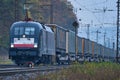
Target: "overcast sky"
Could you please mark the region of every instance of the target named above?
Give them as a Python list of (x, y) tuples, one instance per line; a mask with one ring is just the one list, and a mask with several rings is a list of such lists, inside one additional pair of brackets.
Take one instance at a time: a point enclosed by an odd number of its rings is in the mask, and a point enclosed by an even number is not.
[[(115, 42), (116, 42), (116, 23), (117, 11), (116, 13), (117, 7), (116, 8), (117, 4), (117, 0), (67, 0), (70, 1), (72, 5), (73, 3), (74, 8), (73, 10), (76, 15), (80, 24), (79, 29), (79, 36), (87, 38), (87, 29), (86, 24), (90, 24), (90, 31), (89, 29), (90, 35), (90, 39), (93, 41), (97, 41), (96, 38), (96, 31), (98, 30), (100, 33), (98, 35), (99, 38), (98, 41), (100, 44), (104, 44), (104, 36), (103, 38), (105, 31), (106, 33), (106, 46), (108, 46), (112, 47), (112, 43)], [(81, 20), (80, 22), (79, 20), (80, 18)]]

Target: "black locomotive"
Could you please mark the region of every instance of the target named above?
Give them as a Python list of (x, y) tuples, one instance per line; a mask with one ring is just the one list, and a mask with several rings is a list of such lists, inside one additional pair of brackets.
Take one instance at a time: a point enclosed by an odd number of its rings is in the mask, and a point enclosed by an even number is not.
[(11, 26), (10, 33), (10, 43), (9, 56), (15, 63), (19, 65), (22, 64), (29, 64), (31, 65), (33, 63), (37, 64), (42, 63), (53, 63), (54, 61), (53, 56), (55, 59), (55, 45), (54, 32), (50, 29), (52, 28), (43, 25), (38, 22), (30, 21), (19, 21), (21, 22), (16, 22)]

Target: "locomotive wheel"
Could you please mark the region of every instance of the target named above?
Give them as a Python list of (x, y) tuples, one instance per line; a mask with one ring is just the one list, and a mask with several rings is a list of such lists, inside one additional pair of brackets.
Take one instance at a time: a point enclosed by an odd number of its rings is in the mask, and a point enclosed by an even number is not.
[(28, 67), (33, 68), (34, 67), (34, 63), (33, 62), (29, 62), (28, 65)]

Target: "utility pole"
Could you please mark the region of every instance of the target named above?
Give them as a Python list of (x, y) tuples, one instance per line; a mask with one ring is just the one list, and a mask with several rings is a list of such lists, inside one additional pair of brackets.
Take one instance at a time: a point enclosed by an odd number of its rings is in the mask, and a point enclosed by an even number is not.
[(108, 45), (107, 45), (110, 49), (110, 38), (107, 38)]
[(106, 30), (104, 33), (104, 45), (106, 48)]
[(87, 38), (89, 41), (90, 35), (89, 30), (90, 24), (87, 24)]
[(76, 21), (75, 21), (71, 24), (74, 26), (75, 30), (75, 53), (77, 56), (77, 30), (79, 26), (78, 22)]
[[(49, 3), (44, 0), (40, 0), (39, 7), (42, 7), (42, 10), (41, 11), (45, 10), (44, 9), (44, 7), (49, 7), (49, 14), (50, 18), (49, 23), (52, 24), (53, 24), (54, 21), (52, 20), (54, 19), (53, 15), (54, 11), (53, 13), (54, 0), (49, 0)], [(41, 12), (41, 13), (42, 13), (43, 12)]]
[(98, 34), (100, 33), (102, 33), (97, 30), (96, 33), (96, 41), (98, 44)]
[[(97, 29), (96, 34), (96, 41), (98, 44), (98, 34), (102, 32), (98, 32), (100, 31)], [(98, 46), (96, 46), (97, 51), (98, 50)], [(98, 58), (98, 54), (97, 52), (97, 56)]]
[(50, 18), (50, 23), (53, 24), (53, 0), (51, 0), (51, 4), (50, 15), (51, 13)]
[(106, 41), (106, 30), (104, 33), (104, 43), (103, 54), (103, 59), (104, 57), (105, 53)]
[(112, 45), (113, 43), (113, 50), (115, 50), (115, 43), (113, 41)]
[(18, 0), (13, 1), (15, 2), (14, 5), (15, 12), (15, 16), (14, 17), (15, 21), (17, 21), (19, 16), (18, 4)]
[(87, 24), (87, 33), (88, 45), (88, 55), (89, 53), (89, 42), (90, 38), (89, 40), (90, 36), (89, 30), (90, 24)]
[(117, 3), (117, 34), (116, 47), (116, 62), (120, 61), (119, 60), (119, 56), (118, 58), (119, 52), (119, 30), (120, 18), (120, 0), (118, 0)]

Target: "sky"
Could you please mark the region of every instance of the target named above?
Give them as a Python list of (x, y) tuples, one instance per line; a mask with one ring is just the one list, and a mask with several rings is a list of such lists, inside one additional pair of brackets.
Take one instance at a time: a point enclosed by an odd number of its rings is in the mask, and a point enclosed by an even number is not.
[(104, 44), (104, 34), (105, 36), (105, 42), (107, 47), (111, 47), (112, 49), (113, 43), (113, 42), (116, 43), (116, 32), (117, 26), (116, 28), (117, 14), (117, 6), (116, 8), (117, 4), (117, 0), (67, 0), (70, 1), (73, 6), (74, 6), (73, 11), (76, 14), (79, 24), (78, 34), (79, 36), (87, 38), (88, 28), (87, 26), (90, 25), (89, 30), (89, 39), (93, 41), (97, 42), (97, 35), (96, 31), (98, 30), (99, 34), (98, 32), (98, 43), (102, 44), (103, 46)]

